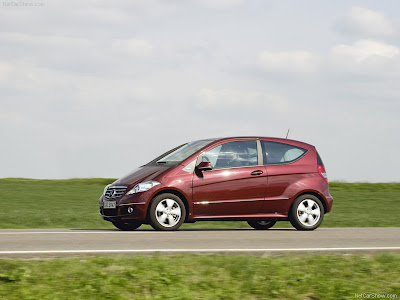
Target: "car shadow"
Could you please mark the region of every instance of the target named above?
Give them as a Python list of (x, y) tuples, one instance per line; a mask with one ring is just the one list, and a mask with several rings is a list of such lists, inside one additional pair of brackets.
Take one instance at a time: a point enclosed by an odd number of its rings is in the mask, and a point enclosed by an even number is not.
[(182, 228), (184, 229), (179, 229), (179, 231), (292, 231), (296, 229), (284, 228), (273, 228), (265, 230), (258, 230), (251, 228), (207, 228)]
[[(185, 231), (194, 232), (199, 231), (197, 232), (206, 231), (297, 231), (293, 228), (272, 228), (265, 230), (258, 230), (250, 228), (182, 228), (176, 231), (180, 231), (185, 232)], [(83, 228), (75, 228), (69, 230), (74, 231), (87, 231), (108, 232), (126, 232), (116, 228), (106, 229), (102, 228), (100, 229), (89, 228), (87, 229)], [(142, 229), (137, 229), (132, 231), (139, 232), (163, 232), (161, 231), (157, 231), (151, 228)], [(170, 231), (165, 231), (168, 232), (172, 232)], [(125, 231), (128, 232), (130, 231)]]

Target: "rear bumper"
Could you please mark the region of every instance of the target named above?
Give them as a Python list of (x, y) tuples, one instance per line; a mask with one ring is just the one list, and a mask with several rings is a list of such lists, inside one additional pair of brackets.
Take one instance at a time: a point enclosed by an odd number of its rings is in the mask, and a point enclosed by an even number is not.
[(330, 194), (328, 197), (325, 197), (326, 208), (327, 208), (325, 213), (327, 213), (331, 211), (333, 203), (333, 198)]

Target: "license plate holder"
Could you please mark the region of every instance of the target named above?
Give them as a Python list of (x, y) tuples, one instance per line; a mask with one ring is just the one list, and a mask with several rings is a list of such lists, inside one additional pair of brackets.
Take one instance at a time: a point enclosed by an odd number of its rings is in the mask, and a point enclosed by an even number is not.
[(115, 209), (116, 207), (116, 201), (103, 201), (103, 208), (106, 209)]

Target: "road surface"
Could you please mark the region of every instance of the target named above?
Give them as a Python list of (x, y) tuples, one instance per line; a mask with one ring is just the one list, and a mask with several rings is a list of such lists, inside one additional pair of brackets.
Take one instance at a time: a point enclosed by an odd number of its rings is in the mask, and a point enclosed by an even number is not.
[(400, 228), (322, 228), (308, 232), (291, 229), (272, 229), (263, 231), (251, 229), (184, 229), (173, 232), (162, 232), (151, 230), (138, 230), (130, 232), (125, 232), (112, 229), (98, 229), (94, 230), (82, 229), (4, 229), (0, 230), (0, 258), (41, 258), (67, 256), (96, 255), (114, 255), (151, 254), (158, 252), (164, 254), (195, 253), (219, 253), (263, 255), (290, 253), (333, 253), (400, 252)]

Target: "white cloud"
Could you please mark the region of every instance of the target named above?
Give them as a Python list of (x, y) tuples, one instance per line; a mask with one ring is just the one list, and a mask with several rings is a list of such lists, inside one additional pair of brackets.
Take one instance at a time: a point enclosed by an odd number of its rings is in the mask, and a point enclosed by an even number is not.
[(43, 52), (48, 49), (43, 47), (69, 47), (67, 48), (76, 47), (89, 47), (93, 44), (91, 41), (85, 38), (81, 38), (65, 36), (56, 35), (45, 35), (29, 34), (18, 32), (0, 32), (0, 42), (17, 46), (28, 47), (36, 46), (37, 47), (42, 47)]
[(98, 76), (106, 76), (113, 70), (121, 77), (131, 74), (144, 72), (150, 69), (146, 67), (149, 61), (143, 58), (151, 58), (156, 49), (150, 41), (138, 38), (115, 38), (105, 39), (97, 37), (81, 37), (53, 34), (30, 34), (19, 32), (0, 32), (0, 44), (6, 45), (3, 49), (3, 57), (7, 57), (10, 63), (22, 65), (27, 64), (49, 69), (54, 70), (58, 70), (63, 73), (68, 73), (72, 72), (80, 74), (98, 74)]
[(335, 46), (331, 49), (330, 55), (328, 55), (326, 60), (329, 67), (328, 71), (340, 72), (347, 77), (351, 74), (358, 74), (359, 78), (364, 78), (368, 77), (382, 80), (387, 77), (392, 78), (400, 76), (400, 49), (396, 46), (377, 41), (369, 40), (361, 40), (349, 45), (343, 44)]
[(241, 103), (244, 104), (253, 104), (258, 101), (261, 95), (259, 92), (245, 92), (237, 91), (226, 89), (217, 90), (209, 89), (201, 89), (199, 95), (202, 103), (209, 107), (210, 106), (212, 107), (228, 105), (237, 105)]
[(200, 90), (199, 95), (199, 102), (197, 102), (197, 108), (217, 109), (221, 109), (226, 111), (231, 110), (235, 110), (240, 112), (249, 111), (258, 111), (261, 109), (268, 108), (268, 110), (275, 112), (284, 113), (289, 110), (289, 106), (287, 100), (282, 96), (274, 94), (268, 94), (257, 91), (245, 91), (229, 89), (211, 89), (205, 88)]
[(11, 126), (16, 125), (18, 126), (23, 124), (26, 120), (27, 119), (25, 115), (17, 112), (13, 112), (7, 111), (5, 112), (0, 112), (0, 123), (7, 124), (7, 126), (9, 130)]
[[(7, 74), (2, 79), (1, 72), (1, 62), (0, 65), (0, 84), (3, 89), (14, 90), (15, 92), (30, 93), (39, 93), (43, 92), (48, 93), (60, 88), (67, 88), (71, 76), (52, 70), (46, 68), (42, 68), (25, 61), (15, 62), (7, 64)], [(45, 99), (39, 99), (39, 103), (47, 100)]]
[(392, 21), (387, 18), (383, 12), (373, 10), (366, 8), (355, 6), (353, 6), (350, 10), (347, 15), (339, 24), (339, 28), (344, 31), (353, 34), (359, 34), (368, 36), (372, 37), (377, 36), (392, 36), (396, 34), (396, 30), (394, 26)]
[(112, 25), (119, 24), (126, 24), (131, 18), (135, 18), (137, 16), (130, 16), (125, 12), (121, 10), (116, 9), (112, 6), (103, 6), (100, 4), (97, 5), (94, 3), (88, 7), (74, 10), (75, 15), (81, 18), (89, 18), (94, 21), (99, 22), (103, 24), (108, 24)]
[(319, 65), (320, 60), (318, 56), (312, 53), (305, 51), (292, 51), (274, 52), (264, 51), (259, 54), (258, 59), (261, 66), (265, 70), (271, 72), (298, 73), (306, 73), (315, 72)]
[(376, 57), (380, 57), (390, 59), (398, 55), (399, 55), (400, 51), (398, 47), (380, 42), (371, 40), (360, 40), (351, 45), (340, 45), (333, 47), (332, 51), (335, 55), (349, 57), (353, 59), (357, 63), (362, 63), (370, 58)]
[(200, 5), (207, 7), (220, 9), (224, 9), (232, 7), (239, 5), (244, 1), (240, 0), (196, 0), (196, 2)]
[(398, 47), (381, 42), (370, 40), (360, 40), (351, 45), (340, 45), (333, 47), (332, 51), (335, 55), (351, 57), (356, 63), (362, 63), (370, 58), (376, 57), (380, 57), (390, 59), (398, 55), (400, 51)]
[(8, 64), (10, 63), (2, 62), (0, 60), (0, 80), (5, 80), (8, 76), (8, 75), (13, 69), (12, 65)]
[(136, 56), (146, 56), (151, 54), (154, 48), (154, 46), (149, 42), (143, 39), (135, 39), (131, 38), (133, 39), (117, 39), (113, 41), (112, 46), (114, 50), (131, 55)]

